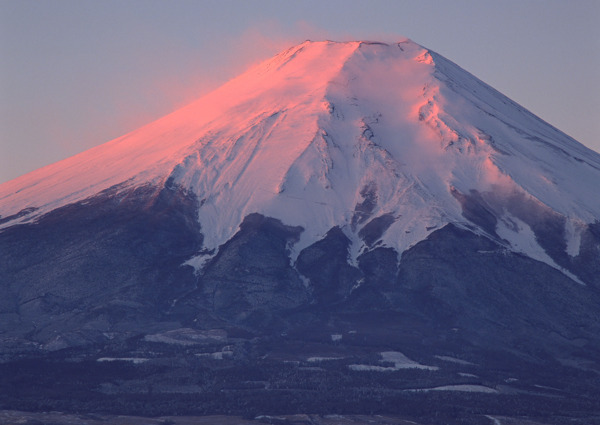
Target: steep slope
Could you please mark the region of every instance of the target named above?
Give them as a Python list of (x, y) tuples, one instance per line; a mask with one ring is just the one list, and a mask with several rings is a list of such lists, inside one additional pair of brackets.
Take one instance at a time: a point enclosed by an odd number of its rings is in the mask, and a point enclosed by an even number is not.
[[(86, 198), (115, 185), (125, 183), (124, 188), (145, 184), (162, 185), (172, 172), (190, 163), (188, 156), (202, 152), (201, 160), (213, 164), (221, 159), (223, 167), (232, 167), (239, 173), (249, 159), (248, 154), (236, 160), (236, 147), (249, 145), (265, 135), (276, 122), (274, 115), (287, 110), (294, 127), (299, 140), (315, 130), (315, 118), (327, 84), (356, 46), (351, 44), (330, 45), (325, 43), (315, 43), (303, 56), (302, 61), (294, 60), (298, 50), (304, 50), (302, 46), (296, 46), (240, 76), (217, 90), (182, 109), (113, 141), (46, 167), (2, 185), (0, 195), (2, 215), (5, 219), (27, 207), (39, 209), (27, 216), (28, 221), (55, 208)], [(198, 180), (187, 185), (201, 195), (206, 188), (198, 175)], [(198, 174), (205, 173), (204, 180), (211, 178), (207, 164), (199, 163)], [(234, 144), (235, 140), (247, 132), (250, 142)], [(283, 153), (298, 142), (293, 141), (279, 148)], [(226, 156), (222, 158), (210, 153), (226, 149)], [(280, 152), (272, 152), (271, 163), (277, 163)]]
[[(548, 125), (447, 60), (407, 40), (398, 44), (309, 42), (296, 46), (251, 70), (188, 107), (118, 139), (0, 186), (0, 212), (4, 227), (33, 220), (58, 207), (87, 198), (118, 184), (121, 190), (142, 185), (175, 185), (195, 195), (201, 204), (199, 215), (206, 252), (211, 252), (231, 238), (246, 215), (257, 212), (305, 229), (293, 248), (292, 258), (337, 225), (352, 239), (351, 262), (362, 252), (378, 242), (402, 252), (448, 222), (469, 227), (502, 241), (509, 250), (518, 251), (570, 274), (572, 259), (580, 253), (581, 237), (600, 216), (600, 198), (592, 195), (600, 178), (600, 156)], [(201, 254), (188, 262), (199, 268), (208, 258)], [(554, 241), (538, 226), (555, 228)], [(544, 225), (536, 224), (540, 216), (546, 217)]]

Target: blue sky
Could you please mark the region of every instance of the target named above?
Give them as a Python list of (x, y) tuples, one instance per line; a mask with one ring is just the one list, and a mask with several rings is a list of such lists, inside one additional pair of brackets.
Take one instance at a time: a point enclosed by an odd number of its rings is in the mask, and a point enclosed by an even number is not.
[(0, 183), (112, 139), (181, 107), (245, 70), (249, 66), (305, 39), (364, 39), (393, 41), (406, 36), (450, 59), (555, 126), (596, 151), (600, 150), (600, 0), (502, 0), (405, 1), (369, 0), (319, 1), (261, 0), (177, 1), (139, 0), (47, 0), (0, 0), (0, 116)]

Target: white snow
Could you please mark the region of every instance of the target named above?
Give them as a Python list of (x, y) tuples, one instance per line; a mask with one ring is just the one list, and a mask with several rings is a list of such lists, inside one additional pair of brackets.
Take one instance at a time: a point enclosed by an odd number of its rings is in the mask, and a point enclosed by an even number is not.
[(357, 371), (367, 371), (388, 372), (392, 372), (398, 370), (397, 368), (393, 367), (386, 367), (373, 365), (357, 364), (352, 364), (348, 366), (350, 370)]
[(229, 358), (233, 356), (233, 352), (231, 351), (218, 351), (220, 352), (206, 353), (198, 353), (194, 355), (201, 358), (210, 358), (216, 360), (222, 360), (226, 358)]
[(541, 388), (539, 389), (544, 389), (556, 391), (564, 391), (558, 388), (547, 386), (534, 384), (534, 387)]
[(136, 364), (140, 364), (148, 361), (150, 359), (146, 358), (119, 358), (103, 357), (97, 359), (97, 362), (108, 362), (121, 361), (130, 362)]
[(570, 256), (574, 257), (578, 255), (580, 250), (581, 240), (581, 236), (583, 228), (583, 223), (576, 221), (572, 219), (567, 219), (566, 223), (565, 228), (567, 247), (566, 251)]
[(494, 393), (498, 393), (498, 391), (492, 388), (480, 385), (475, 385), (462, 384), (458, 385), (453, 385), (441, 386), (430, 389), (433, 391), (452, 391), (473, 392)]
[(464, 365), (474, 365), (476, 364), (467, 361), (456, 358), (449, 356), (436, 355), (435, 357), (441, 360), (445, 361), (459, 364)]
[(501, 421), (498, 419), (494, 417), (489, 415), (485, 415), (488, 419), (492, 420), (493, 424), (496, 425), (502, 425)]
[[(539, 119), (449, 61), (407, 39), (397, 44), (384, 45), (355, 42), (304, 42), (266, 61), (188, 106), (110, 142), (0, 185), (0, 215), (4, 218), (31, 206), (37, 210), (1, 224), (0, 228), (32, 221), (55, 208), (86, 199), (119, 183), (121, 190), (146, 184), (161, 185), (171, 176), (172, 182), (195, 194), (202, 203), (198, 217), (204, 236), (204, 252), (214, 252), (236, 232), (245, 215), (255, 212), (281, 219), (285, 224), (304, 227), (300, 241), (291, 248), (292, 262), (303, 248), (323, 237), (333, 226), (340, 226), (352, 242), (350, 262), (366, 248), (358, 233), (373, 218), (389, 213), (396, 219), (382, 236), (381, 243), (401, 253), (447, 223), (465, 224), (460, 205), (450, 191), (495, 193), (500, 204), (516, 190), (567, 218), (567, 253), (577, 255), (583, 226), (600, 218), (600, 196), (596, 195), (600, 174), (600, 156)], [(501, 223), (497, 232), (511, 243), (510, 248), (560, 269), (537, 243), (531, 228), (510, 216), (519, 226), (518, 232)], [(353, 224), (355, 206), (364, 201), (361, 190), (371, 186), (376, 201), (369, 217)], [(203, 253), (185, 262), (200, 271), (211, 256)]]
[(404, 369), (438, 370), (439, 368), (435, 366), (431, 366), (423, 365), (410, 359), (400, 352), (390, 351), (380, 353), (382, 358), (379, 362), (393, 363), (393, 366), (379, 366), (375, 365), (353, 364), (348, 366), (351, 370), (358, 371), (368, 371), (389, 372)]
[(439, 368), (435, 366), (429, 366), (423, 365), (406, 357), (403, 353), (399, 352), (391, 351), (386, 352), (381, 353), (383, 363), (384, 362), (393, 362), (395, 367), (398, 369), (409, 368), (414, 368), (432, 370), (438, 370)]
[(492, 393), (498, 393), (498, 390), (488, 387), (480, 385), (460, 384), (458, 385), (449, 385), (430, 388), (416, 389), (411, 391), (418, 391), (422, 392), (433, 391), (450, 391), (469, 392)]
[(510, 243), (511, 248), (517, 252), (525, 253), (530, 257), (537, 260), (548, 263), (552, 263), (555, 268), (558, 267), (550, 257), (538, 243), (535, 238), (535, 235), (530, 226), (518, 218), (506, 213), (502, 220), (497, 224), (496, 231), (499, 237), (506, 240)]
[(194, 345), (207, 342), (222, 341), (226, 339), (227, 335), (226, 331), (218, 329), (208, 330), (198, 330), (190, 328), (181, 328), (160, 333), (146, 335), (144, 338), (146, 341), (180, 345)]
[(196, 273), (201, 273), (205, 267), (216, 254), (216, 253), (209, 254), (205, 253), (202, 253), (189, 259), (182, 264), (193, 267)]
[(504, 219), (498, 222), (496, 229), (497, 235), (506, 240), (510, 243), (512, 249), (517, 252), (521, 252), (534, 259), (545, 263), (560, 271), (568, 277), (582, 285), (586, 285), (579, 278), (567, 270), (558, 265), (545, 251), (538, 243), (534, 234), (529, 225), (516, 217), (506, 213)]
[(344, 358), (342, 357), (324, 357), (314, 356), (307, 358), (308, 363), (309, 362), (321, 362), (326, 361), (339, 360)]

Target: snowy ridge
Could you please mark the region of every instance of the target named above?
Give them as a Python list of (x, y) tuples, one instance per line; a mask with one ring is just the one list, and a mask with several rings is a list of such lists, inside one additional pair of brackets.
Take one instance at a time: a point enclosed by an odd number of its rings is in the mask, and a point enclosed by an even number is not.
[[(128, 186), (163, 182), (176, 167), (181, 164), (201, 146), (212, 138), (222, 137), (221, 145), (227, 143), (227, 137), (244, 131), (265, 117), (292, 107), (295, 102), (307, 101), (304, 95), (311, 92), (316, 97), (354, 48), (353, 44), (340, 44), (327, 50), (329, 61), (325, 64), (319, 63), (327, 43), (316, 43), (310, 51), (304, 53), (301, 67), (286, 67), (287, 63), (304, 49), (303, 45), (292, 48), (257, 66), (195, 102), (158, 120), (128, 134), (74, 156), (42, 168), (0, 185), (0, 216), (6, 217), (17, 213), (25, 208), (36, 207), (36, 211), (19, 222), (28, 221), (61, 206), (84, 199), (112, 186), (126, 182)], [(13, 225), (14, 221), (4, 225)]]
[[(322, 238), (332, 227), (339, 226), (352, 241), (352, 261), (366, 249), (384, 245), (402, 252), (449, 222), (501, 240), (508, 247), (560, 269), (541, 247), (527, 221), (532, 213), (563, 219), (568, 255), (577, 255), (582, 228), (600, 218), (600, 200), (596, 187), (600, 179), (600, 156), (544, 122), (449, 61), (408, 40), (395, 44), (365, 43), (306, 42), (277, 55), (192, 104), (157, 121), (110, 142), (0, 185), (0, 214), (5, 218), (32, 206), (37, 210), (1, 224), (5, 227), (33, 220), (52, 209), (87, 198), (114, 185), (125, 183), (124, 188), (145, 184), (163, 185), (167, 179), (196, 194), (201, 204), (200, 217), (206, 250), (217, 248), (234, 235), (245, 215), (255, 212), (281, 219), (285, 224), (304, 227), (300, 241), (292, 248), (292, 260), (305, 247)], [(472, 222), (463, 215), (463, 203), (475, 198), (498, 219), (490, 225)], [(205, 256), (189, 263), (199, 265)]]

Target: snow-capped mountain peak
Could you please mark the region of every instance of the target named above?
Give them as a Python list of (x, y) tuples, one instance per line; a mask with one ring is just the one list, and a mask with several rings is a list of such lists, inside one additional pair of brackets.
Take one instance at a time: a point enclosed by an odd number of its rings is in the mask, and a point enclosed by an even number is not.
[[(246, 215), (257, 212), (304, 229), (298, 242), (291, 247), (292, 261), (303, 248), (321, 239), (332, 227), (340, 227), (352, 242), (351, 260), (375, 246), (389, 246), (401, 253), (447, 223), (453, 223), (500, 241), (505, 247), (562, 269), (548, 252), (551, 241), (545, 240), (539, 222), (556, 227), (567, 255), (576, 256), (584, 227), (600, 218), (600, 201), (596, 187), (600, 179), (600, 156), (544, 122), (443, 57), (407, 40), (394, 44), (366, 42), (306, 42), (282, 52), (188, 106), (117, 139), (0, 185), (0, 211), (3, 227), (31, 221), (56, 208), (93, 196), (118, 184), (121, 190), (142, 185), (178, 186), (197, 196), (205, 251), (213, 251), (235, 234)], [(198, 267), (206, 257), (200, 256), (189, 262)]]

